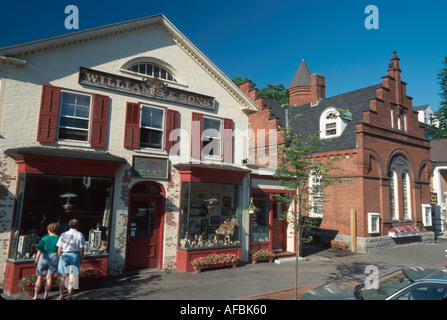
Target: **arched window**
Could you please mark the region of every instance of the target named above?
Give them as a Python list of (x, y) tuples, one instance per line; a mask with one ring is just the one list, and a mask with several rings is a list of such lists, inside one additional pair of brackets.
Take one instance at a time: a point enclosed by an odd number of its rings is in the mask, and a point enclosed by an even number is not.
[(127, 70), (135, 72), (153, 77), (160, 79), (176, 82), (178, 82), (178, 81), (174, 75), (166, 69), (158, 65), (151, 63), (137, 63), (127, 68)]
[(390, 208), (390, 220), (412, 220), (411, 189), (411, 179), (410, 172), (411, 172), (409, 164), (403, 155), (396, 155), (391, 161), (389, 169), (389, 186)]
[(398, 218), (398, 201), (397, 203), (398, 196), (397, 189), (398, 181), (396, 172), (394, 170), (390, 170), (389, 173), (389, 179), (390, 177), (389, 184), (389, 188), (390, 208), (390, 219), (393, 220), (397, 220)]
[(402, 176), (402, 198), (403, 208), (404, 220), (411, 220), (411, 206), (410, 189), (410, 181), (409, 174), (405, 171), (403, 171)]

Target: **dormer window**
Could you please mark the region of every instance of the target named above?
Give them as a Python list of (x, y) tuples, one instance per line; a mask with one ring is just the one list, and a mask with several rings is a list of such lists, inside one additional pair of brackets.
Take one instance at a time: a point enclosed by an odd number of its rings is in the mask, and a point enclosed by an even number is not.
[(341, 109), (337, 109), (334, 107), (330, 107), (323, 111), (320, 117), (320, 122), (319, 126), (320, 130), (320, 139), (340, 137), (342, 133), (347, 125), (347, 123), (351, 120), (351, 116), (350, 112), (344, 111), (342, 116), (338, 110), (343, 110)]

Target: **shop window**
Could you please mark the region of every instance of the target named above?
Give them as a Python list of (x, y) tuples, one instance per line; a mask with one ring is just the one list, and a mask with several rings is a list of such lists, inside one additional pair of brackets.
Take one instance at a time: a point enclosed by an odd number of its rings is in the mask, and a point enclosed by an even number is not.
[(234, 184), (205, 183), (188, 181), (182, 183), (181, 190), (181, 200), (179, 234), (179, 248), (189, 250), (222, 247), (239, 246), (241, 234), (241, 210), (240, 206), (241, 196), (241, 185)]
[(251, 229), (252, 241), (258, 242), (263, 241), (270, 241), (270, 213), (269, 215), (270, 209), (270, 205), (271, 201), (267, 198), (268, 199), (263, 199), (256, 195), (255, 194), (253, 201), (254, 206), (258, 209), (256, 211), (253, 215), (251, 219)]
[(74, 144), (90, 144), (90, 146), (100, 148), (105, 148), (107, 140), (109, 104), (109, 97), (96, 94), (91, 95), (62, 89), (54, 86), (44, 85), (42, 91), (41, 105), (38, 129), (37, 141), (42, 142), (53, 143), (57, 141)]
[(160, 79), (176, 82), (178, 82), (178, 81), (174, 75), (170, 72), (164, 68), (154, 64), (144, 63), (140, 63), (132, 66), (127, 69), (129, 70), (138, 73), (146, 75)]
[(128, 102), (126, 109), (126, 121), (124, 145), (126, 148), (141, 149), (164, 150), (170, 153), (179, 140), (177, 129), (179, 129), (179, 112), (174, 110), (159, 108), (151, 106)]
[(196, 159), (220, 161), (231, 163), (233, 162), (233, 120), (229, 119), (222, 119), (207, 117), (199, 113), (192, 113), (191, 138), (191, 156)]
[(33, 259), (36, 253), (36, 248), (39, 241), (47, 233), (46, 228), (49, 223), (55, 222), (59, 225), (58, 234), (68, 230), (68, 221), (72, 218), (76, 218), (81, 222), (78, 231), (82, 232), (87, 242), (86, 255), (107, 254), (108, 248), (112, 198), (113, 190), (113, 179), (101, 177), (53, 175), (26, 173), (20, 173), (18, 181), (16, 206), (13, 223), (12, 235), (9, 256), (10, 260), (22, 260)]

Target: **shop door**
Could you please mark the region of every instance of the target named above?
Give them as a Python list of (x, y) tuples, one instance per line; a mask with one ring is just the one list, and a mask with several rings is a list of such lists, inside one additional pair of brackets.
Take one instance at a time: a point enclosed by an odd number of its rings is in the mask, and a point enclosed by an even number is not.
[(139, 269), (159, 267), (159, 257), (160, 255), (159, 248), (161, 241), (159, 238), (160, 232), (160, 224), (162, 213), (163, 197), (140, 197), (132, 197), (130, 209), (129, 226), (129, 236), (127, 260), (127, 269)]
[(273, 202), (273, 223), (272, 228), (273, 226), (272, 235), (273, 240), (272, 242), (273, 250), (281, 250), (286, 251), (286, 234), (287, 224), (286, 220), (281, 219), (282, 217), (282, 213), (286, 210), (283, 204), (279, 202)]

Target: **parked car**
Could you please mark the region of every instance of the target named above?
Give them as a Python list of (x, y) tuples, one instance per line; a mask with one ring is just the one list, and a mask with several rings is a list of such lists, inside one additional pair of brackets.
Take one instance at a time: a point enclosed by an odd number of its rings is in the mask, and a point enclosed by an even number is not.
[(300, 300), (447, 300), (447, 269), (411, 267), (398, 270), (379, 278), (378, 285), (376, 288), (370, 288), (364, 284), (355, 285), (347, 283), (331, 283), (316, 287), (302, 295)]

